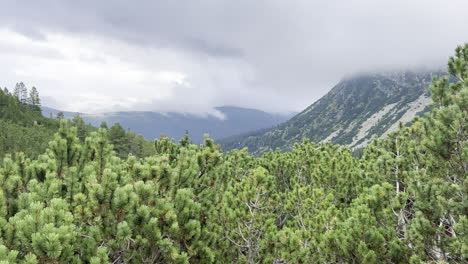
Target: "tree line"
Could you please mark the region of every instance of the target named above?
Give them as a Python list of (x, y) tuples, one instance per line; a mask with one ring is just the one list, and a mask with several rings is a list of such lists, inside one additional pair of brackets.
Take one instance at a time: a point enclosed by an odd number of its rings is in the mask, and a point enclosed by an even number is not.
[(123, 156), (110, 142), (110, 129), (101, 128), (80, 140), (77, 127), (63, 120), (44, 154), (30, 160), (23, 155), (6, 156), (0, 166), (0, 262), (5, 263), (317, 263), (466, 263), (468, 256), (468, 204), (466, 198), (468, 194), (468, 45), (458, 47), (448, 63), (449, 73), (458, 80), (450, 83), (448, 77), (434, 78), (431, 90), (435, 108), (424, 117), (417, 117), (410, 127), (402, 126), (384, 139), (376, 139), (364, 150), (361, 158), (354, 157), (348, 147), (305, 140), (289, 152), (272, 151), (258, 157), (250, 156), (245, 148), (225, 153), (208, 137), (202, 145), (191, 144), (188, 135), (178, 142), (163, 136), (154, 142), (154, 155), (138, 159), (133, 155)]

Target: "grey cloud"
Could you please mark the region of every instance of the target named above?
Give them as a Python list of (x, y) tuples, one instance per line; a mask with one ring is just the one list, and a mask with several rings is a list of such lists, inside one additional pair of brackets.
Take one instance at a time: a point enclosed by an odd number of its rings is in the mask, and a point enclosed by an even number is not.
[[(468, 8), (468, 0), (393, 0), (377, 1), (373, 0), (285, 1), (278, 0), (258, 1), (245, 0), (231, 1), (216, 0), (182, 1), (161, 0), (155, 1), (90, 1), (49, 1), (3, 0), (0, 9), (1, 24), (36, 39), (43, 30), (77, 35), (86, 34), (121, 40), (138, 47), (170, 49), (190, 57), (202, 65), (207, 60), (213, 60), (221, 68), (229, 66), (232, 72), (237, 64), (241, 73), (246, 64), (252, 69), (252, 76), (239, 78), (236, 84), (231, 84), (210, 72), (198, 72), (214, 78), (210, 83), (200, 82), (200, 86), (218, 84), (215, 88), (198, 87), (198, 93), (212, 93), (199, 96), (201, 100), (206, 100), (205, 104), (231, 104), (261, 108), (265, 110), (299, 110), (320, 97), (345, 75), (365, 71), (421, 67), (439, 67), (444, 64), (456, 45), (468, 41), (468, 17), (465, 13)], [(176, 101), (158, 102), (165, 107), (176, 108), (178, 104), (191, 102)]]
[(31, 39), (41, 41), (46, 41), (46, 37), (38, 28), (27, 26), (29, 25), (23, 24), (12, 24), (11, 27), (13, 30)]
[(4, 43), (0, 42), (0, 50), (5, 53), (8, 53), (11, 57), (11, 55), (20, 56), (32, 56), (53, 59), (63, 59), (64, 55), (59, 51), (51, 48), (43, 47), (35, 47), (31, 48), (29, 45), (28, 47), (20, 45), (8, 45)]
[(187, 38), (186, 41), (189, 47), (202, 52), (206, 54), (208, 54), (212, 56), (231, 57), (242, 57), (243, 53), (242, 49), (231, 47), (229, 47), (225, 45), (221, 45), (212, 43), (208, 43), (207, 41), (201, 39), (193, 38)]

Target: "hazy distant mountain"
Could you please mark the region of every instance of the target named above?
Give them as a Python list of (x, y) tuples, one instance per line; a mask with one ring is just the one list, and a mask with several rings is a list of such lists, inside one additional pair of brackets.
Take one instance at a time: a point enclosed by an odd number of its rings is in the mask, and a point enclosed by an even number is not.
[(431, 102), (428, 89), (433, 75), (442, 75), (442, 72), (400, 72), (393, 73), (362, 74), (346, 78), (339, 83), (328, 93), (322, 98), (288, 121), (275, 127), (224, 139), (218, 141), (226, 150), (238, 148), (248, 147), (251, 152), (259, 154), (270, 149), (280, 148), (284, 150), (291, 149), (294, 143), (306, 138), (316, 142), (323, 141), (331, 141), (338, 144), (348, 145), (355, 149), (367, 145), (374, 135), (381, 137), (394, 130), (398, 127), (399, 122), (408, 123), (417, 115), (429, 110)]
[[(120, 112), (106, 113), (97, 115), (89, 114), (80, 114), (85, 121), (95, 126), (99, 126), (103, 121), (107, 122), (109, 127), (116, 122), (120, 123), (125, 129), (129, 129), (144, 136), (149, 140), (156, 138), (163, 134), (176, 139), (181, 138), (187, 129), (193, 142), (198, 143), (202, 143), (204, 134), (209, 134), (211, 138), (217, 139), (264, 128), (272, 127), (289, 119), (294, 114), (275, 114), (253, 109), (229, 106), (224, 106), (215, 108), (222, 113), (226, 118), (221, 119), (211, 115), (203, 116), (190, 114), (170, 113), (148, 112)], [(43, 115), (47, 117), (51, 115), (55, 117), (59, 110), (43, 107)], [(65, 117), (70, 118), (77, 114), (72, 112), (63, 112)]]

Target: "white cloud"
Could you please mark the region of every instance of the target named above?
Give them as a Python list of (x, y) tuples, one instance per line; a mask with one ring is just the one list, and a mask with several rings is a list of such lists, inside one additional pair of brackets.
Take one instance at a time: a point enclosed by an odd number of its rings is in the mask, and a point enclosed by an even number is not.
[[(173, 69), (180, 69), (199, 73), (191, 58), (175, 54), (172, 50), (158, 49), (140, 49), (120, 41), (105, 39), (94, 37), (44, 33), (47, 40), (41, 41), (27, 38), (15, 32), (1, 30), (0, 37), (4, 46), (20, 49), (21, 54), (11, 53), (11, 49), (0, 50), (1, 70), (7, 73), (9, 86), (13, 88), (15, 81), (24, 81), (29, 85), (36, 85), (44, 97), (54, 97), (58, 108), (72, 111), (89, 112), (97, 112), (119, 110), (147, 110), (178, 111), (177, 107), (169, 105), (164, 101), (181, 102), (183, 111), (198, 112), (206, 112), (211, 111), (211, 106), (203, 107), (204, 102), (193, 103), (191, 99), (201, 99), (193, 94), (197, 92), (190, 82), (187, 73)], [(49, 54), (61, 54), (61, 56), (49, 56)], [(158, 101), (165, 107), (158, 107)], [(183, 100), (190, 100), (186, 105)]]
[(178, 2), (143, 0), (137, 2), (119, 1), (54, 1), (48, 5), (41, 1), (6, 0), (0, 13), (0, 81), (11, 87), (18, 81), (37, 86), (43, 96), (53, 97), (60, 108), (87, 112), (115, 110), (150, 110), (207, 113), (213, 113), (213, 106), (233, 105), (257, 108), (270, 111), (301, 110), (322, 96), (345, 75), (365, 71), (407, 69), (423, 66), (433, 69), (445, 64), (456, 45), (468, 41), (467, 17), (468, 0), (346, 0), (313, 1), (309, 0), (285, 1), (278, 0), (264, 1), (240, 0), (236, 1), (208, 0)]

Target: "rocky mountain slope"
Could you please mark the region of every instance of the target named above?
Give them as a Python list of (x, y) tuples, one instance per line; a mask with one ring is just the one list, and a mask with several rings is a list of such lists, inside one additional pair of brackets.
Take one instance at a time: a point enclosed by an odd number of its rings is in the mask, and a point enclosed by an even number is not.
[[(260, 129), (273, 127), (291, 118), (295, 114), (282, 114), (268, 113), (260, 110), (229, 106), (225, 106), (216, 108), (225, 118), (221, 118), (211, 115), (202, 116), (190, 114), (129, 111), (131, 112), (116, 112), (100, 114), (80, 114), (85, 122), (98, 127), (103, 121), (107, 123), (109, 127), (116, 123), (120, 123), (125, 129), (129, 129), (138, 134), (142, 134), (146, 139), (151, 140), (158, 137), (162, 134), (177, 140), (183, 137), (185, 131), (188, 131), (191, 139), (195, 143), (203, 143), (203, 134), (207, 134), (212, 138), (217, 139)], [(56, 115), (60, 111), (46, 107), (42, 107), (43, 115), (47, 117)], [(66, 119), (78, 114), (73, 112), (63, 112)]]
[(409, 122), (417, 115), (429, 110), (432, 102), (429, 95), (429, 88), (433, 75), (443, 76), (443, 72), (394, 72), (384, 73), (360, 74), (343, 79), (323, 97), (288, 121), (273, 128), (258, 131), (223, 139), (218, 141), (225, 150), (248, 147), (250, 152), (259, 154), (268, 150), (279, 148), (283, 150), (291, 149), (294, 143), (301, 141), (304, 137), (314, 141), (330, 141), (337, 144), (347, 145), (356, 149), (364, 146), (369, 143), (373, 136), (383, 137), (397, 128), (400, 121), (405, 124)]

